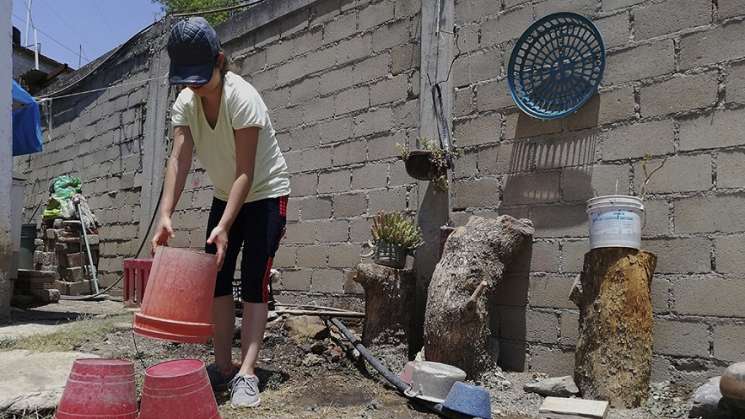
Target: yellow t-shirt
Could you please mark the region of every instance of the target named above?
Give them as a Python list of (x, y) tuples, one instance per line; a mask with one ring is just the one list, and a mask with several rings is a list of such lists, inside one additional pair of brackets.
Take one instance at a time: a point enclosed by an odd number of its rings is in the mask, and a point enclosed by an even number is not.
[(275, 132), (268, 114), (268, 109), (256, 89), (241, 77), (229, 71), (225, 76), (223, 91), (219, 113), (214, 129), (210, 126), (205, 117), (200, 98), (188, 88), (182, 90), (174, 103), (172, 111), (172, 126), (189, 126), (193, 139), (197, 155), (215, 187), (213, 196), (226, 202), (235, 177), (236, 162), (234, 130), (250, 127), (259, 127), (259, 133), (252, 185), (245, 201), (249, 202), (289, 195), (290, 191), (289, 175), (285, 161), (275, 137)]

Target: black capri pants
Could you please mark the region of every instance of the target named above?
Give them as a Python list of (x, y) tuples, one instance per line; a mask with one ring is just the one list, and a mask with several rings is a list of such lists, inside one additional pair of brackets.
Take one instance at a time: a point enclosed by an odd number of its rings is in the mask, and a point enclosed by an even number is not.
[[(233, 283), (238, 255), (242, 248), (241, 275), (241, 297), (244, 302), (257, 303), (268, 303), (270, 298), (270, 273), (274, 257), (284, 234), (286, 223), (287, 196), (271, 198), (243, 204), (228, 234), (228, 243), (222, 268), (218, 273), (215, 288), (215, 297), (233, 295)], [(207, 226), (207, 237), (218, 224), (225, 210), (227, 202), (213, 198)], [(205, 244), (205, 252), (216, 255), (216, 245)]]

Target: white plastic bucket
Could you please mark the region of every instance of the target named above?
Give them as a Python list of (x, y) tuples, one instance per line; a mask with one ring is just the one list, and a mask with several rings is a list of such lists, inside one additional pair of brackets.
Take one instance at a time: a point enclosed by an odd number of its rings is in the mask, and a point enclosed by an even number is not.
[(644, 216), (644, 206), (642, 201), (639, 197), (624, 195), (610, 195), (593, 198), (587, 201), (587, 209), (590, 225), (590, 249), (609, 247), (623, 247), (639, 249), (641, 244), (641, 232)]

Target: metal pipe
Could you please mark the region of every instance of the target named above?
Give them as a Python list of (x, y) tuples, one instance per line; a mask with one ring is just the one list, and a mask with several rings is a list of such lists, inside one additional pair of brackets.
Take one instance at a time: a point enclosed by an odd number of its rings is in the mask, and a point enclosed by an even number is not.
[(81, 223), (81, 228), (87, 253), (94, 290), (94, 294), (99, 294), (99, 285), (98, 285), (96, 268), (93, 262), (92, 256), (87, 235), (87, 228), (80, 210), (80, 203), (79, 199), (77, 200), (73, 200)]
[(394, 374), (386, 367), (373, 355), (365, 348), (357, 337), (338, 319), (333, 317), (329, 319), (350, 342), (366, 361), (376, 370), (390, 383), (399, 390), (402, 394), (407, 390), (409, 390), (410, 386), (401, 380), (398, 376)]

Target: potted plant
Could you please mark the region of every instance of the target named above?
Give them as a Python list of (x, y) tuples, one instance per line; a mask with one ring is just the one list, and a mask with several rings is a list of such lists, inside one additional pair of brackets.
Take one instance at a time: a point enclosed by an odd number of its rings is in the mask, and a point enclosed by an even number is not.
[(415, 179), (432, 181), (437, 189), (443, 191), (447, 190), (448, 185), (447, 174), (447, 170), (453, 167), (452, 159), (459, 156), (459, 150), (448, 151), (444, 150), (436, 145), (432, 140), (425, 138), (420, 138), (418, 141), (422, 149), (410, 150), (407, 145), (397, 144), (400, 152), (400, 157), (404, 162), (408, 174)]
[(389, 213), (379, 212), (373, 219), (371, 230), (374, 250), (373, 253), (375, 263), (386, 266), (398, 269), (402, 269), (405, 265), (407, 254), (411, 253), (423, 243), (421, 229), (402, 213)]

